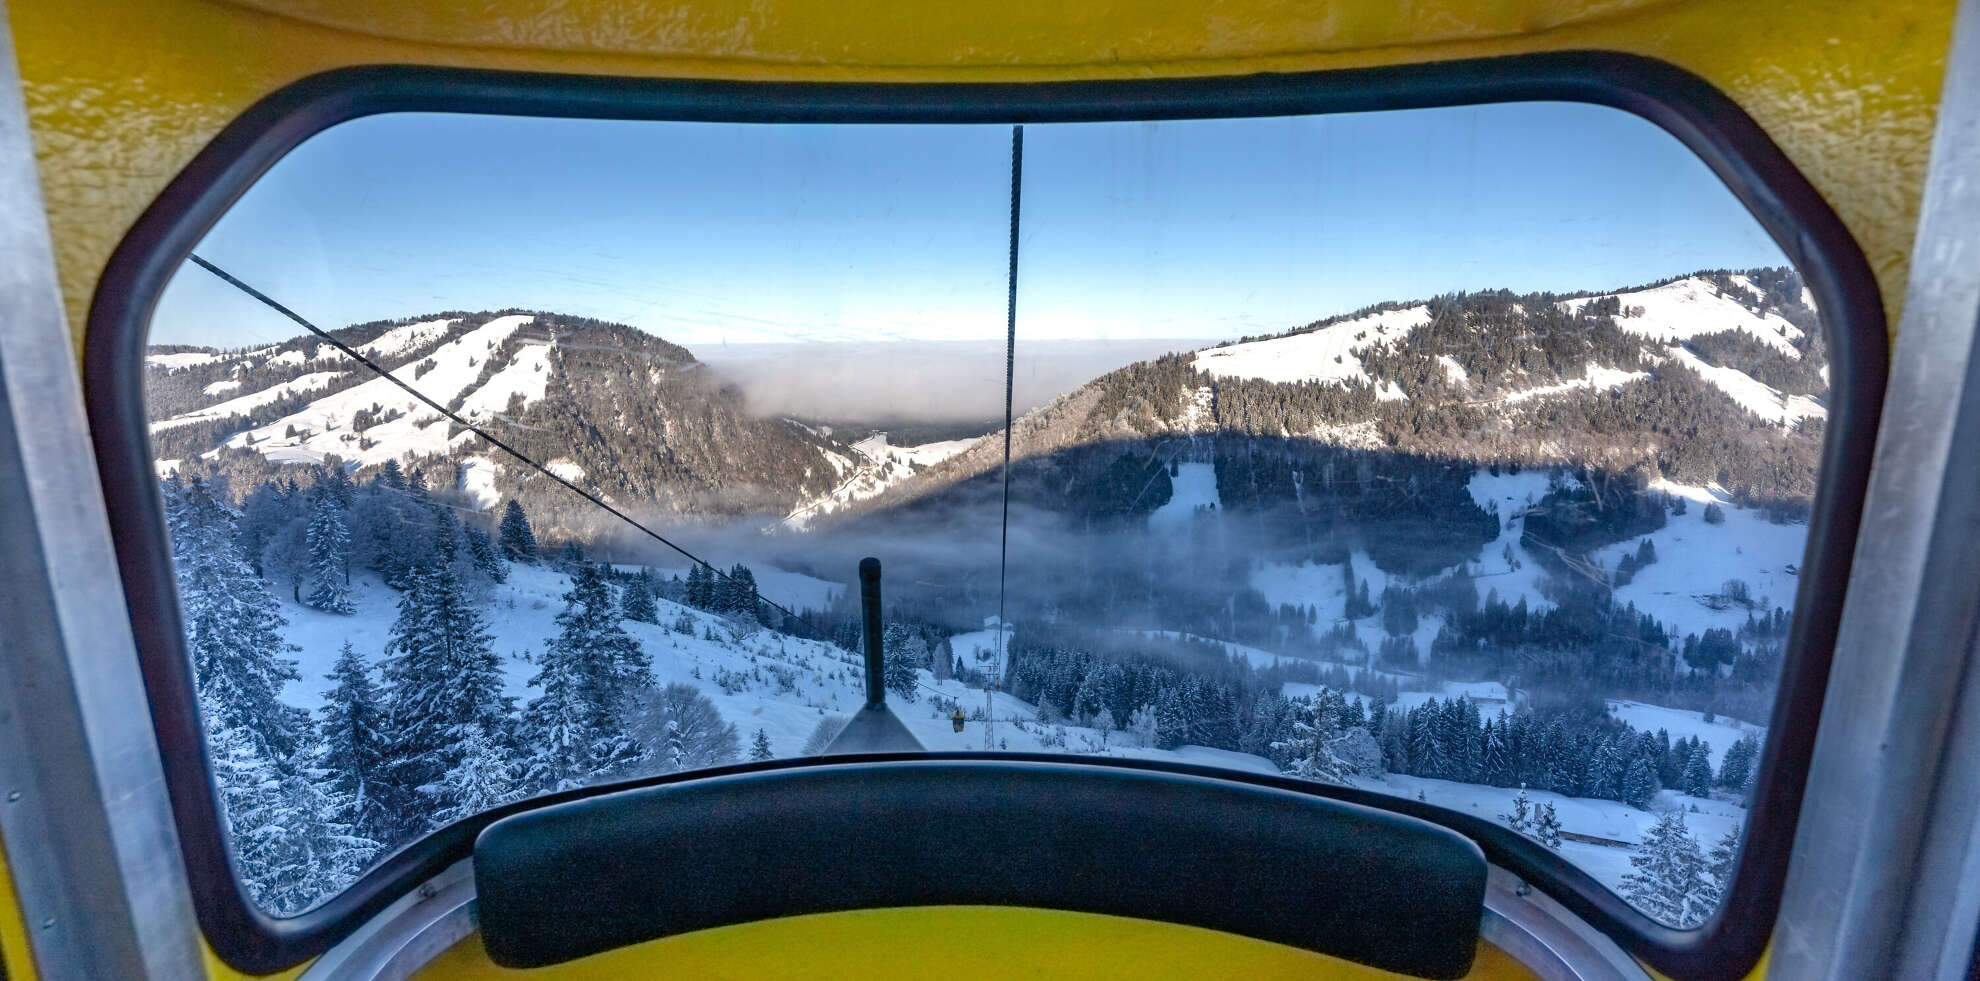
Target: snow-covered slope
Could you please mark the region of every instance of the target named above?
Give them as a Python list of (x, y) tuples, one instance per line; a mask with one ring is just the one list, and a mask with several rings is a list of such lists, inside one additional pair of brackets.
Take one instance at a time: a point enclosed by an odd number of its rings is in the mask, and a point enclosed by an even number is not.
[[(1328, 381), (1339, 383), (1372, 382), (1357, 354), (1368, 347), (1399, 339), (1431, 319), (1427, 306), (1419, 305), (1402, 309), (1384, 310), (1290, 336), (1208, 349), (1198, 353), (1192, 363), (1197, 369), (1218, 377), (1244, 377), (1276, 382)], [(1391, 386), (1379, 390), (1383, 398), (1400, 398), (1402, 393)]]
[[(1762, 316), (1729, 297), (1702, 277), (1694, 276), (1650, 288), (1561, 301), (1562, 308), (1574, 312), (1595, 301), (1612, 298), (1619, 300), (1624, 312), (1616, 322), (1626, 331), (1664, 344), (1722, 331), (1742, 331), (1792, 357), (1799, 357), (1799, 352), (1792, 342), (1802, 337), (1804, 332), (1773, 312)], [(1750, 289), (1752, 284), (1741, 276), (1734, 279)]]
[[(442, 415), (384, 377), (374, 379), (314, 401), (302, 409), (231, 438), (226, 445), (252, 448), (277, 462), (317, 462), (334, 453), (363, 467), (410, 456), (444, 454), (450, 449), (449, 424)], [(471, 389), (481, 373), (481, 365), (518, 329), (533, 319), (526, 314), (496, 317), (443, 345), (421, 361), (395, 369), (391, 375), (415, 386), (428, 397), (443, 404), (479, 390)], [(360, 431), (353, 424), (359, 411), (400, 415)], [(506, 368), (487, 383), (502, 386), (501, 405), (507, 405), (507, 392), (518, 389), (514, 381), (505, 379)], [(535, 394), (541, 398), (542, 383), (536, 383)], [(484, 418), (493, 412), (484, 407), (480, 414)]]
[[(624, 620), (622, 625), (652, 658), (657, 682), (693, 684), (738, 730), (745, 748), (761, 729), (776, 757), (798, 756), (823, 721), (855, 712), (865, 698), (858, 657), (832, 645), (773, 632), (661, 600), (658, 625)], [(1533, 803), (1553, 803), (1565, 831), (1619, 844), (1567, 841), (1561, 853), (1614, 889), (1630, 869), (1626, 844), (1636, 842), (1662, 812), (1685, 807), (1694, 836), (1709, 843), (1745, 819), (1744, 809), (1726, 800), (1687, 798), (1665, 790), (1646, 812), (1618, 802), (1527, 791)], [(352, 586), (356, 615), (338, 617), (280, 599), (302, 678), (288, 686), (285, 701), (315, 710), (331, 686), (326, 677), (346, 641), (376, 664), (389, 636), (400, 595), (362, 572)], [(1040, 724), (1036, 706), (999, 692), (989, 698), (993, 749), (1171, 760), (1269, 774), (1278, 772), (1270, 761), (1244, 753), (1187, 745), (1169, 751), (1141, 745), (1129, 734), (1060, 723)], [(555, 621), (570, 580), (545, 566), (518, 565), (478, 603), (504, 662), (507, 691), (522, 703), (537, 694), (527, 683), (537, 670), (533, 658), (559, 630)], [(931, 750), (983, 750), (985, 693), (952, 680), (939, 682), (924, 669), (912, 703), (890, 696), (894, 710), (924, 747)], [(1428, 802), (1492, 821), (1510, 810), (1518, 790), (1391, 774), (1356, 779), (1361, 788)], [(1697, 714), (1617, 701), (1611, 711), (1638, 728), (1669, 730), (1673, 739), (1697, 734), (1712, 744), (1715, 762), (1739, 735), (1761, 731), (1727, 721), (1704, 723)], [(1433, 692), (1405, 691), (1402, 708), (1435, 697), (1482, 697), (1487, 708), (1508, 697), (1501, 686), (1451, 684)], [(950, 638), (958, 652), (995, 644), (992, 629)], [(955, 733), (948, 714), (958, 704), (971, 716), (963, 733)], [(1288, 685), (1287, 695), (1311, 695), (1314, 685)], [(773, 581), (774, 570), (762, 569), (758, 578)]]
[[(1694, 338), (1729, 331), (1744, 333), (1790, 359), (1799, 359), (1804, 332), (1774, 311), (1759, 313), (1730, 296), (1702, 274), (1653, 287), (1558, 301), (1563, 310), (1576, 313), (1599, 301), (1615, 300), (1622, 309), (1615, 322), (1626, 333), (1645, 339), (1722, 390), (1748, 411), (1780, 426), (1827, 415), (1819, 401), (1802, 395), (1787, 395), (1734, 368), (1710, 364), (1677, 344)], [(1284, 336), (1198, 351), (1191, 365), (1219, 378), (1247, 378), (1279, 383), (1310, 382), (1371, 385), (1380, 401), (1401, 401), (1408, 397), (1393, 379), (1372, 377), (1362, 359), (1373, 348), (1398, 343), (1431, 321), (1428, 306), (1420, 305), (1379, 311)], [(1624, 371), (1590, 363), (1578, 377), (1497, 394), (1471, 403), (1475, 405), (1504, 405), (1582, 390), (1608, 390), (1650, 376), (1648, 371)], [(1470, 388), (1468, 373), (1448, 356), (1439, 359), (1448, 381), (1461, 389)], [(1731, 282), (1761, 293), (1746, 277), (1733, 274)]]
[[(337, 371), (316, 372), (211, 406), (175, 416), (152, 424), (151, 428), (153, 432), (193, 423), (246, 413), (284, 398), (325, 388), (345, 373)], [(239, 388), (236, 382), (232, 388)]]
[[(331, 333), (373, 363), (360, 364), (333, 345), (306, 334), (253, 352), (159, 352), (145, 380), (156, 456), (219, 476), (259, 482), (272, 464), (312, 466), (334, 457), (354, 472), (396, 461), (403, 470), (419, 469), (430, 487), (461, 494), (482, 508), (515, 499), (552, 522), (573, 521), (581, 535), (595, 534), (581, 501), (483, 441), (472, 429), (481, 429), (588, 490), (653, 514), (779, 514), (830, 489), (838, 481), (825, 454), (846, 452), (845, 444), (787, 421), (754, 414), (739, 391), (706, 371), (689, 350), (633, 327), (563, 314), (501, 312), (354, 325)], [(903, 462), (939, 457), (942, 446), (898, 454)]]
[(782, 527), (797, 531), (806, 530), (816, 519), (843, 509), (852, 504), (877, 497), (913, 475), (960, 453), (976, 443), (975, 439), (948, 440), (909, 446), (892, 446), (886, 432), (880, 432), (852, 444), (853, 456), (833, 452), (826, 455), (842, 478), (831, 491), (805, 502), (790, 512), (780, 523)]
[(145, 358), (146, 366), (169, 370), (176, 370), (208, 364), (220, 359), (223, 355), (208, 352), (149, 353)]
[(1150, 514), (1148, 520), (1150, 528), (1177, 529), (1183, 527), (1199, 512), (1213, 510), (1220, 505), (1214, 466), (1207, 463), (1178, 463), (1177, 474), (1172, 481), (1172, 495), (1169, 500)]
[(1826, 419), (1826, 409), (1821, 403), (1805, 395), (1785, 394), (1737, 369), (1710, 364), (1684, 348), (1672, 348), (1670, 356), (1695, 371), (1749, 412), (1775, 424), (1785, 426), (1807, 418)]

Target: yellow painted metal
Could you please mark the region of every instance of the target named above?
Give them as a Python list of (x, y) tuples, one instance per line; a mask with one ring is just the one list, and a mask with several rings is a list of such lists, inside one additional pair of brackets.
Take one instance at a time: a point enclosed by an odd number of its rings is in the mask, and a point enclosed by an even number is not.
[(11, 871), (4, 848), (0, 848), (0, 964), (8, 981), (33, 981), (39, 976), (34, 965), (19, 901), (11, 877)]
[(215, 0), (11, 0), (12, 19), (71, 321), (78, 331), (103, 263), (132, 220), (202, 144), (253, 101), (284, 84), (329, 68), (362, 63), (415, 63), (641, 76), (790, 80), (1034, 80), (1182, 76), (1323, 69), (1577, 48), (1613, 49), (1662, 58), (1702, 75), (1740, 101), (1837, 208), (1870, 257), (1893, 314), (1900, 299), (1953, 10), (1952, 0), (1813, 0), (1784, 6), (1717, 0), (1234, 0), (1189, 5), (1147, 0), (1102, 5), (1033, 0), (935, 5), (901, 0), (691, 0), (663, 5), (614, 0), (545, 4), (524, 0), (257, 0), (261, 8)]
[[(1752, 114), (1835, 207), (1869, 256), (1894, 324), (1907, 267), (1954, 5), (1952, 0), (1811, 0), (1784, 6), (1713, 0), (1223, 0), (1199, 5), (1143, 0), (1088, 5), (1054, 0), (930, 4), (901, 0), (690, 0), (660, 5), (629, 0), (245, 0), (12, 0), (8, 3), (70, 320), (79, 337), (103, 262), (138, 214), (221, 127), (266, 93), (318, 71), (355, 64), (410, 63), (633, 76), (767, 80), (963, 81), (1173, 77), (1315, 70), (1583, 48), (1619, 50), (1664, 59), (1704, 76)], [(1374, 977), (1363, 968), (1202, 930), (1040, 911), (938, 909), (841, 914), (708, 931), (590, 960), (586, 976), (842, 976), (839, 968), (883, 962), (890, 977), (991, 969), (1033, 977), (1299, 975), (1306, 977)], [(422, 975), (431, 978), (501, 976), (469, 942)], [(12, 977), (31, 977), (18, 918), (0, 914), (0, 938)], [(1504, 955), (1485, 950), (1476, 977), (1524, 976)], [(575, 965), (542, 976), (577, 977)], [(214, 978), (237, 976), (213, 961)]]
[[(1307, 981), (1392, 981), (1401, 975), (1302, 950), (1198, 928), (1094, 914), (1004, 907), (919, 907), (802, 916), (707, 930), (629, 947), (550, 968), (513, 972), (490, 963), (476, 935), (454, 947), (414, 977), (419, 981), (466, 981), (527, 978), (542, 981), (662, 981), (726, 981), (884, 977), (894, 981), (954, 981), (959, 978), (1101, 981), (1116, 978), (1138, 981), (1202, 981), (1207, 978), (1300, 979)], [(1535, 976), (1499, 950), (1483, 944), (1469, 978), (1478, 981), (1525, 981)]]
[(247, 981), (251, 978), (261, 981), (293, 981), (310, 965), (306, 963), (274, 975), (258, 976), (245, 974), (226, 964), (211, 947), (202, 942), (201, 953), (208, 981)]

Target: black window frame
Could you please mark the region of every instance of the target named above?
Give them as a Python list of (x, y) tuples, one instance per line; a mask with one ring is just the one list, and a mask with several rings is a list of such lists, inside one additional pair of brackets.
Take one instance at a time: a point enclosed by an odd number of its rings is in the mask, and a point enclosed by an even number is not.
[[(1849, 572), (1888, 368), (1885, 312), (1873, 271), (1841, 220), (1751, 116), (1703, 79), (1664, 61), (1609, 51), (1570, 51), (1338, 71), (1154, 80), (1008, 83), (781, 83), (619, 78), (408, 66), (358, 66), (314, 75), (267, 95), (221, 131), (147, 208), (112, 254), (93, 298), (83, 350), (86, 404), (131, 620), (199, 923), (215, 954), (240, 971), (272, 974), (328, 950), (395, 899), (469, 854), (487, 824), (517, 811), (626, 787), (820, 763), (797, 760), (724, 767), (531, 798), (446, 827), (394, 853), (338, 895), (299, 915), (277, 918), (257, 909), (234, 873), (197, 711), (143, 402), (143, 356), (154, 304), (186, 256), (244, 191), (294, 147), (339, 123), (387, 112), (434, 112), (622, 120), (793, 123), (1055, 123), (1309, 115), (1543, 101), (1578, 102), (1626, 111), (1658, 126), (1695, 153), (1753, 215), (1801, 273), (1821, 312), (1831, 358), (1829, 416), (1793, 625), (1738, 870), (1721, 911), (1700, 928), (1679, 931), (1652, 920), (1554, 853), (1489, 821), (1390, 795), (1178, 764), (1115, 760), (1104, 765), (1216, 776), (1360, 803), (1425, 818), (1474, 838), (1492, 862), (1528, 880), (1652, 967), (1678, 980), (1743, 978), (1766, 950), (1779, 906)], [(874, 761), (983, 758), (981, 753), (844, 758)], [(996, 754), (997, 758), (1069, 762), (1047, 754)]]

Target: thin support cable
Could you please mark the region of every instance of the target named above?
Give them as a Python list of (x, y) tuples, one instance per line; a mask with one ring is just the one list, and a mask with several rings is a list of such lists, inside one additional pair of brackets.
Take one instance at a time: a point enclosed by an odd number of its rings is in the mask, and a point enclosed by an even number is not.
[[(731, 576), (648, 527), (617, 508), (554, 472), (418, 390), (340, 340), (273, 299), (196, 254), (189, 254), (189, 260), (289, 319), (450, 420), (632, 527), (724, 580), (733, 580)], [(787, 608), (757, 593), (758, 602), (783, 614), (790, 622), (809, 627), (804, 620)]]
[(1014, 419), (1014, 376), (1017, 288), (1023, 159), (1023, 125), (1014, 125), (1012, 133), (1007, 290), (1006, 387), (1004, 405), (1004, 439), (998, 612), (996, 625), (998, 658), (995, 673), (986, 685), (985, 728), (985, 750), (994, 749), (994, 692), (1007, 666), (1007, 642), (1006, 605), (1011, 476), (1012, 431)]

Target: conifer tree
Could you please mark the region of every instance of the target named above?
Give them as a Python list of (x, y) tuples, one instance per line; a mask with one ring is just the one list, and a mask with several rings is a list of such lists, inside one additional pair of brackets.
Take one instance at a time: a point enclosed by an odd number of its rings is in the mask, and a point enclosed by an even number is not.
[(343, 819), (359, 833), (378, 839), (389, 833), (389, 818), (376, 796), (384, 776), (384, 745), (381, 733), (382, 711), (368, 666), (347, 640), (342, 646), (339, 657), (328, 677), (333, 684), (323, 708), (320, 728), (322, 751), (319, 766), (326, 772), (329, 789), (349, 802)]
[(1707, 913), (1723, 905), (1735, 874), (1743, 829), (1737, 824), (1732, 827), (1715, 843), (1706, 856), (1705, 872), (1708, 878), (1709, 894), (1706, 904)]
[(302, 602), (315, 609), (342, 614), (355, 612), (349, 594), (349, 564), (351, 537), (344, 516), (344, 509), (333, 492), (318, 493), (307, 531), (308, 559), (306, 577), (310, 589)]
[(400, 829), (412, 835), (428, 828), (435, 809), (421, 791), (440, 785), (444, 777), (459, 766), (467, 737), (474, 730), (498, 742), (507, 729), (509, 702), (503, 693), (501, 665), (481, 616), (466, 599), (451, 565), (432, 562), (413, 570), (386, 648), (385, 676), (386, 764), (391, 799), (385, 802)]
[(639, 693), (653, 685), (650, 656), (623, 629), (608, 585), (596, 566), (584, 565), (573, 576), (571, 589), (564, 594), (565, 608), (555, 619), (561, 631), (547, 645), (531, 684), (543, 692), (524, 710), (522, 742), (531, 754), (524, 764), (526, 786), (553, 791), (581, 785), (637, 761), (644, 750), (628, 733), (630, 712)]
[(479, 814), (517, 799), (521, 796), (516, 790), (513, 769), (501, 744), (479, 725), (469, 725), (462, 735), (458, 748), (458, 760), (443, 776), (438, 784), (419, 788), (435, 804), (434, 825), (440, 826)]
[(322, 771), (298, 766), (287, 772), (256, 749), (251, 735), (209, 718), (206, 728), (212, 769), (229, 829), (239, 874), (259, 905), (281, 916), (297, 913), (352, 882), (381, 848), (378, 842), (356, 831), (339, 816), (349, 806), (321, 782)]
[(469, 524), (464, 530), (464, 534), (472, 567), (479, 574), (496, 583), (506, 582), (508, 573), (499, 551), (493, 539), (485, 530)]
[(403, 472), (395, 457), (386, 460), (381, 466), (375, 481), (378, 484), (395, 491), (404, 491), (407, 485)]
[(1130, 714), (1128, 730), (1134, 738), (1138, 746), (1145, 747), (1154, 746), (1158, 737), (1159, 721), (1153, 704), (1143, 704)]
[(1622, 878), (1622, 892), (1625, 898), (1647, 914), (1667, 924), (1681, 928), (1697, 926), (1709, 913), (1709, 896), (1703, 856), (1685, 824), (1683, 810), (1663, 815), (1646, 835), (1630, 859), (1633, 870)]
[(887, 690), (908, 703), (915, 703), (917, 694), (917, 670), (926, 654), (926, 645), (920, 635), (899, 622), (887, 623), (882, 633), (884, 683)]
[(711, 587), (712, 575), (707, 567), (698, 562), (690, 567), (684, 597), (686, 605), (699, 609), (708, 610), (714, 605)]
[(1684, 792), (1690, 797), (1709, 797), (1713, 781), (1709, 744), (1699, 743), (1695, 747), (1685, 769), (1683, 779)]
[(542, 692), (526, 706), (520, 724), (518, 741), (526, 755), (521, 762), (521, 784), (532, 792), (553, 792), (582, 786), (591, 780), (598, 767), (600, 734), (592, 726), (593, 717), (580, 692), (582, 682), (576, 664), (562, 653), (552, 651), (541, 660), (539, 672), (529, 683)]
[(1749, 733), (1736, 741), (1727, 751), (1722, 761), (1718, 782), (1720, 786), (1737, 791), (1745, 789), (1760, 751), (1759, 741)]
[(1511, 830), (1521, 834), (1528, 834), (1531, 828), (1531, 820), (1530, 801), (1523, 786), (1513, 801), (1513, 811), (1509, 814), (1501, 814), (1501, 818)]
[(234, 515), (219, 502), (202, 479), (196, 476), (189, 482), (169, 481), (166, 486), (167, 521), (172, 540), (183, 627), (203, 711), (224, 728), (238, 730), (259, 756), (275, 762), (296, 753), (308, 716), (278, 699), (283, 684), (299, 677), (294, 662), (281, 656), (297, 648), (285, 642), (280, 631), (288, 622), (278, 613), (278, 604), (235, 545), (233, 531)]
[(1544, 845), (1553, 850), (1558, 851), (1562, 845), (1561, 828), (1553, 803), (1547, 802), (1538, 805), (1534, 826), (1534, 836)]
[(329, 496), (341, 510), (348, 511), (353, 504), (355, 488), (348, 471), (339, 457), (330, 454), (315, 470), (316, 483), (312, 489), (318, 497)]
[(1286, 772), (1299, 778), (1343, 786), (1352, 786), (1351, 774), (1352, 768), (1342, 761), (1334, 750), (1332, 729), (1327, 711), (1304, 699), (1295, 700), (1290, 716), (1291, 738), (1274, 743), (1272, 749), (1290, 759)]
[(725, 611), (753, 623), (759, 619), (759, 598), (754, 573), (746, 566), (738, 563), (731, 571), (725, 585), (729, 596)]
[(1156, 724), (1155, 745), (1165, 749), (1172, 749), (1190, 742), (1193, 721), (1181, 686), (1170, 684), (1158, 689), (1154, 704), (1154, 715)]
[(537, 558), (538, 546), (526, 514), (519, 500), (509, 499), (499, 526), (499, 542), (503, 556), (514, 562), (532, 562)]
[(763, 728), (759, 728), (754, 735), (750, 756), (751, 761), (765, 761), (773, 759), (774, 755), (766, 732)]
[(654, 599), (653, 584), (650, 576), (644, 570), (624, 587), (621, 606), (621, 614), (623, 618), (651, 624), (658, 622), (658, 609)]
[(596, 566), (585, 566), (573, 577), (571, 589), (562, 596), (567, 606), (556, 619), (561, 634), (550, 642), (550, 648), (567, 654), (577, 667), (581, 683), (580, 691), (601, 727), (621, 726), (629, 704), (640, 692), (654, 685), (650, 655), (622, 628), (609, 586)]
[(1639, 758), (1632, 763), (1625, 776), (1621, 792), (1623, 801), (1633, 807), (1644, 810), (1654, 798), (1658, 789), (1657, 778), (1646, 760)]

